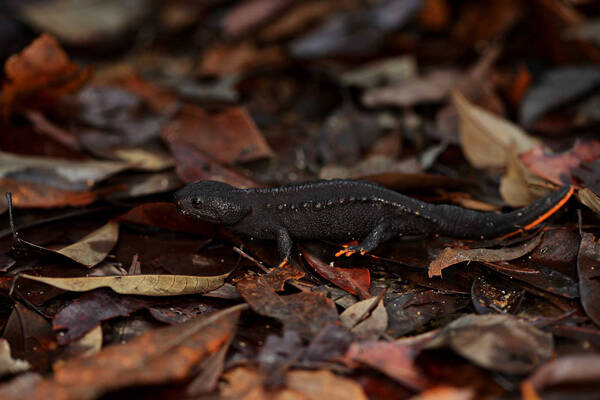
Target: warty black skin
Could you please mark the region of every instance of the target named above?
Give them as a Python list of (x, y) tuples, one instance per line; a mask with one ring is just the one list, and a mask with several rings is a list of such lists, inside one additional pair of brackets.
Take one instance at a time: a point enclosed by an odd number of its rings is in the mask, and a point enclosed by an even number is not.
[(367, 252), (376, 248), (379, 244), (396, 236), (407, 235), (438, 234), (461, 238), (484, 239), (499, 237), (518, 230), (545, 214), (572, 192), (568, 185), (534, 202), (528, 206), (505, 214), (473, 211), (450, 205), (435, 205), (417, 200), (375, 184), (359, 181), (338, 179), (288, 185), (275, 188), (239, 189), (224, 183), (212, 181), (200, 181), (189, 184), (174, 195), (179, 211), (185, 215), (222, 225), (231, 231), (261, 239), (276, 240), (281, 261), (289, 259), (294, 239), (309, 240), (321, 239), (342, 242), (354, 240), (362, 241), (357, 245), (348, 247), (345, 253)]

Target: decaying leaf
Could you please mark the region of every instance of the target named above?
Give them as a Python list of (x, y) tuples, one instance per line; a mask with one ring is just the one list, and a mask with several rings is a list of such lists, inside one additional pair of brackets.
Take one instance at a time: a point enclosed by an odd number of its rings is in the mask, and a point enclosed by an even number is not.
[(280, 320), (286, 328), (299, 332), (305, 338), (312, 338), (326, 326), (337, 323), (338, 315), (333, 301), (320, 293), (302, 292), (283, 296), (277, 295), (276, 290), (282, 290), (285, 281), (302, 276), (302, 272), (287, 266), (284, 268), (280, 268), (262, 276), (248, 276), (238, 282), (237, 289), (249, 305), (258, 313)]
[(221, 286), (229, 274), (213, 276), (167, 275), (145, 275), (123, 276), (108, 276), (96, 277), (92, 276), (77, 278), (61, 278), (39, 277), (25, 274), (21, 277), (45, 283), (52, 286), (68, 291), (82, 292), (91, 290), (102, 287), (108, 287), (120, 294), (129, 294), (149, 296), (173, 296), (202, 293), (213, 290)]
[(3, 89), (2, 99), (3, 115), (6, 118), (15, 102), (19, 97), (24, 98), (33, 96), (54, 98), (77, 89), (87, 80), (90, 74), (88, 70), (84, 70), (71, 61), (55, 39), (51, 35), (43, 34), (20, 53), (14, 55), (8, 59), (4, 67), (6, 79)]
[(388, 318), (386, 309), (381, 298), (373, 297), (359, 302), (347, 308), (339, 317), (344, 327), (348, 329), (360, 340), (378, 340), (380, 335), (384, 333), (387, 327)]
[(130, 168), (132, 164), (116, 161), (99, 161), (93, 160), (77, 161), (47, 157), (29, 156), (19, 155), (0, 151), (0, 177), (22, 181), (39, 183), (61, 189), (73, 191), (79, 191), (89, 189), (106, 178)]
[(516, 125), (482, 108), (470, 103), (460, 92), (454, 92), (452, 96), (460, 117), (460, 136), (463, 153), (472, 165), (478, 168), (501, 167), (506, 165), (511, 154), (518, 154), (539, 145), (539, 141), (531, 137)]
[(351, 294), (359, 296), (362, 298), (367, 298), (371, 295), (369, 293), (370, 281), (370, 273), (368, 269), (352, 268), (340, 268), (329, 265), (310, 252), (303, 249), (303, 254), (310, 265), (322, 276), (337, 286)]
[(554, 349), (552, 334), (543, 332), (529, 323), (511, 315), (489, 315), (466, 315), (452, 322), (439, 331), (435, 336), (425, 347), (430, 348), (449, 347), (462, 356), (483, 367), (492, 370), (512, 374), (521, 374), (528, 373), (543, 363), (551, 357)]
[(6, 179), (0, 178), (0, 192), (4, 193), (8, 192), (12, 193), (13, 205), (18, 208), (42, 208), (71, 207), (84, 206), (94, 202), (99, 196), (101, 192), (95, 191), (73, 191), (65, 190), (39, 183), (31, 182), (24, 182), (11, 179)]
[(512, 247), (506, 247), (498, 249), (467, 249), (445, 248), (439, 256), (430, 263), (429, 268), (429, 277), (441, 276), (443, 269), (455, 264), (466, 261), (499, 261), (512, 260), (520, 257), (532, 251), (541, 242), (541, 235), (537, 235), (536, 237), (518, 246)]
[(404, 345), (391, 342), (379, 341), (371, 341), (369, 342), (356, 342), (351, 345), (344, 357), (349, 363), (358, 363), (363, 364), (380, 371), (402, 384), (417, 391), (423, 390), (431, 384), (426, 377), (423, 376), (414, 363), (414, 359), (416, 352), (410, 347)]
[(127, 387), (148, 384), (156, 384), (182, 380), (188, 377), (200, 362), (213, 354), (229, 341), (234, 334), (239, 315), (246, 305), (238, 305), (225, 310), (210, 317), (193, 320), (187, 323), (151, 331), (126, 343), (112, 345), (105, 348), (93, 356), (72, 358), (57, 366), (54, 376), (36, 381), (19, 391), (12, 390), (12, 381), (0, 386), (0, 397), (7, 400), (27, 399), (31, 400), (46, 399), (93, 400), (108, 392)]

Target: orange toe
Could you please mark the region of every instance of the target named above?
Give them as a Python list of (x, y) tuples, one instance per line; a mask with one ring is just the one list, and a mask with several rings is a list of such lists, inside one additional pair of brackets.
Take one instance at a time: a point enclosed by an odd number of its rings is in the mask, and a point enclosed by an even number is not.
[(286, 265), (288, 264), (288, 260), (286, 259), (284, 259), (278, 266), (278, 268), (282, 268)]

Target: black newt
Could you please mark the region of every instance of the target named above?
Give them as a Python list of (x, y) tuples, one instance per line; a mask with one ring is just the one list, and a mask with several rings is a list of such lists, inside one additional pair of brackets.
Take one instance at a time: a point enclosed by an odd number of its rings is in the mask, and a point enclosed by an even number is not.
[(319, 239), (343, 242), (361, 240), (358, 245), (349, 246), (335, 255), (349, 255), (359, 252), (363, 254), (375, 249), (379, 244), (396, 236), (407, 235), (438, 234), (460, 238), (485, 239), (511, 236), (531, 229), (540, 224), (564, 205), (573, 193), (573, 187), (565, 186), (523, 208), (507, 213), (479, 212), (450, 205), (436, 205), (417, 200), (375, 184), (360, 181), (336, 179), (295, 184), (272, 188), (239, 189), (224, 183), (213, 181), (200, 181), (189, 184), (174, 194), (178, 209), (182, 214), (221, 225), (234, 232), (262, 239), (276, 240), (281, 261), (286, 262), (290, 256), (294, 239)]

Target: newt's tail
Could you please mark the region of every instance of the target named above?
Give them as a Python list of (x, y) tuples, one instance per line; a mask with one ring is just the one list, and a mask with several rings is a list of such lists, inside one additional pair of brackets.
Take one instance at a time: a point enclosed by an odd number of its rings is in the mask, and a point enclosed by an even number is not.
[(565, 186), (544, 197), (539, 199), (527, 206), (505, 214), (479, 212), (449, 205), (440, 205), (435, 207), (435, 211), (440, 217), (439, 221), (444, 221), (439, 228), (441, 234), (455, 237), (488, 239), (508, 237), (533, 229), (559, 210), (569, 199), (575, 190), (571, 186)]

